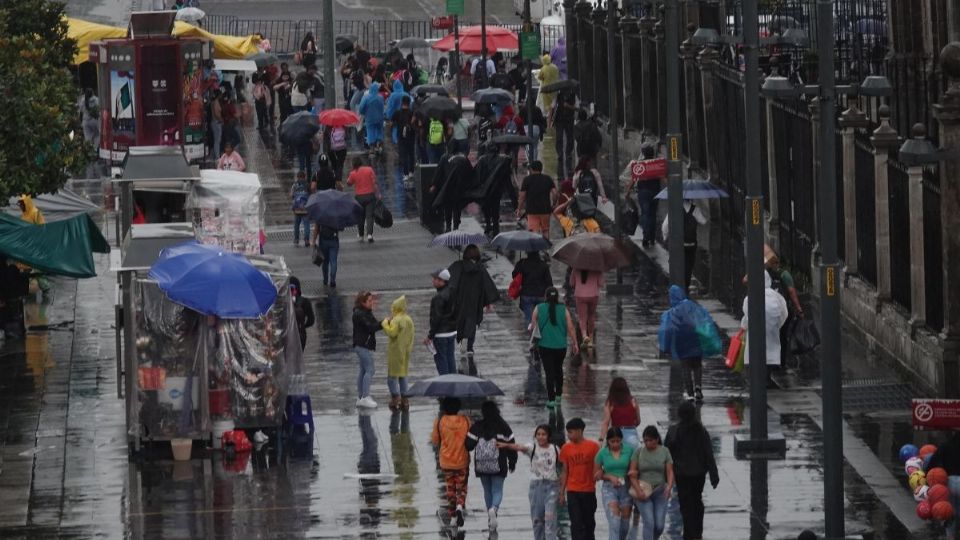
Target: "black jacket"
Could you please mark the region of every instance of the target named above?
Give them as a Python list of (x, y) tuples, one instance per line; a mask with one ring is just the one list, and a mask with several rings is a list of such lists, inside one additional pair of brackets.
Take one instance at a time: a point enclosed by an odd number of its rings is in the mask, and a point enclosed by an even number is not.
[(451, 291), (448, 285), (436, 290), (437, 291), (431, 300), (428, 338), (432, 339), (438, 334), (453, 332), (457, 330), (457, 322), (455, 314), (455, 308), (451, 299)]
[(376, 332), (382, 329), (380, 322), (374, 316), (370, 310), (359, 308), (354, 308), (352, 319), (353, 325), (353, 346), (359, 346), (371, 350), (376, 350)]
[[(482, 419), (471, 426), (466, 439), (466, 447), (468, 451), (473, 451), (480, 439), (495, 439), (500, 442), (515, 443), (514, 436), (510, 427), (504, 420), (500, 419), (489, 421)], [(505, 477), (509, 471), (514, 471), (518, 457), (517, 451), (500, 448), (498, 454), (498, 463), (500, 471), (495, 476)], [(475, 474), (481, 477), (481, 472)]]
[(708, 432), (699, 422), (693, 423), (680, 422), (669, 427), (664, 444), (669, 450), (673, 459), (676, 474), (684, 476), (698, 476), (709, 473), (712, 486), (718, 482), (719, 478), (712, 446)]
[(486, 269), (481, 263), (470, 260), (464, 259), (453, 263), (448, 269), (451, 275), (449, 286), (456, 310), (457, 326), (457, 340), (475, 338), (476, 328), (483, 320), (483, 311), (485, 306), (495, 303), (499, 298), (499, 292)]
[(575, 125), (574, 141), (576, 142), (578, 155), (591, 155), (597, 153), (600, 149), (602, 145), (602, 135), (594, 120), (589, 118), (579, 122)]
[(533, 258), (527, 257), (518, 261), (512, 273), (514, 277), (518, 274), (523, 274), (520, 296), (543, 298), (547, 288), (553, 285), (552, 277), (548, 264), (539, 258)]

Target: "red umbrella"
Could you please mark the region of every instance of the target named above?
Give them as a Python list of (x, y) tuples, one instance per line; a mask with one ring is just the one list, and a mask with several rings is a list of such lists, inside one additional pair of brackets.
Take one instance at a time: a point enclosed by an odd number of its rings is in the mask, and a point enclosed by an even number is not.
[(360, 121), (359, 115), (349, 110), (337, 108), (322, 111), (319, 115), (319, 123), (326, 126), (333, 127), (343, 127), (358, 124)]
[[(499, 26), (487, 25), (486, 30), (486, 42), (488, 53), (492, 54), (500, 50), (515, 50), (519, 48), (517, 34), (505, 28)], [(467, 54), (481, 54), (482, 35), (481, 26), (464, 27), (460, 32), (460, 51)], [(432, 48), (442, 51), (449, 51), (454, 50), (455, 46), (454, 34), (451, 33), (433, 44)]]

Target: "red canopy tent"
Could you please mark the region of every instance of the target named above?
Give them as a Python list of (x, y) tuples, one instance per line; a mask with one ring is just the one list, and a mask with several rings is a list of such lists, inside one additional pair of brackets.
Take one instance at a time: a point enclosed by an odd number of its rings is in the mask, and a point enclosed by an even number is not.
[[(501, 50), (518, 50), (519, 44), (517, 34), (504, 27), (488, 25), (486, 29), (486, 42), (489, 55)], [(464, 27), (460, 32), (460, 52), (467, 54), (480, 54), (482, 41), (481, 32), (481, 26)], [(432, 48), (442, 51), (453, 51), (456, 45), (453, 32), (433, 44)]]

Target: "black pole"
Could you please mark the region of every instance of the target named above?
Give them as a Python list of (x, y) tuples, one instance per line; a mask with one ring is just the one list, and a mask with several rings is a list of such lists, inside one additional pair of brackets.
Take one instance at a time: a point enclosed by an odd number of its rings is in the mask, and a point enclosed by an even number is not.
[(824, 458), (824, 506), (826, 539), (840, 539), (844, 537), (844, 517), (842, 403), (840, 337), (840, 306), (837, 279), (839, 271), (836, 179), (835, 162), (836, 94), (834, 66), (833, 0), (818, 0), (818, 54), (820, 86), (819, 100), (820, 110), (819, 150), (820, 154), (819, 189), (821, 264), (821, 288), (820, 292), (822, 345), (821, 351)]
[(667, 127), (668, 205), (669, 236), (668, 243), (670, 278), (671, 283), (685, 288), (685, 258), (683, 242), (684, 228), (684, 219), (681, 150), (680, 97), (679, 14), (679, 0), (665, 0), (665, 55), (667, 107)]
[(486, 0), (481, 0), (480, 4), (481, 12), (481, 55), (480, 64), (483, 68), (481, 71), (480, 88), (486, 88), (489, 75), (486, 69), (487, 50), (486, 29)]
[[(617, 86), (616, 75), (616, 58), (617, 4), (616, 0), (607, 0), (607, 62), (610, 140), (610, 164), (611, 172), (614, 176), (614, 203), (615, 207), (614, 236), (618, 241), (622, 241), (621, 218), (622, 203), (621, 198), (621, 190), (619, 178), (619, 165), (618, 122), (619, 112), (617, 106), (617, 92), (623, 90)], [(618, 268), (616, 276), (618, 285), (623, 283), (623, 271)]]
[(455, 81), (456, 81), (456, 91), (457, 95), (458, 109), (462, 111), (462, 98), (461, 79), (460, 75), (461, 71), (461, 65), (459, 41), (459, 20), (457, 15), (454, 15), (453, 23), (454, 25), (455, 49), (455, 64), (453, 65)]
[[(532, 139), (532, 128), (534, 120), (534, 101), (532, 98), (532, 63), (530, 59), (523, 60), (526, 71), (526, 110), (527, 108), (526, 120), (524, 128), (527, 132), (527, 136)], [(531, 32), (533, 29), (531, 18), (531, 0), (524, 0), (523, 17), (523, 32)], [(537, 145), (537, 140), (533, 140), (533, 145)]]

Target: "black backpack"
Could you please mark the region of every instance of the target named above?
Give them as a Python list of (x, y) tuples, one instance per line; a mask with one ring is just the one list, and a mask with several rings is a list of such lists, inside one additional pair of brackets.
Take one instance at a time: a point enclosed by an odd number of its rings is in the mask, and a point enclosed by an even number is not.
[(698, 224), (696, 219), (694, 218), (693, 213), (695, 210), (695, 205), (691, 204), (690, 208), (684, 215), (683, 233), (684, 244), (688, 245), (697, 244), (697, 228)]
[(591, 169), (586, 169), (581, 172), (577, 187), (577, 192), (580, 193), (589, 194), (593, 199), (595, 203), (598, 200), (599, 180)]

